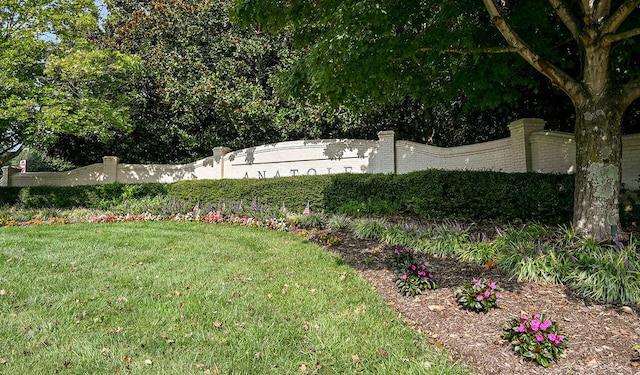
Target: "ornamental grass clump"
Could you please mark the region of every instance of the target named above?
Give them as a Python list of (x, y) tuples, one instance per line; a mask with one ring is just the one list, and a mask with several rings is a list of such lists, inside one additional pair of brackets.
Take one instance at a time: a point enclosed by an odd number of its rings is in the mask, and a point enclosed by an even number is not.
[(397, 278), (396, 283), (401, 293), (405, 296), (414, 296), (422, 294), (431, 289), (435, 289), (436, 286), (433, 274), (428, 271), (426, 264), (417, 261), (412, 250), (395, 249), (391, 262), (396, 271)]
[(532, 360), (545, 367), (549, 366), (551, 361), (555, 361), (564, 356), (564, 352), (568, 345), (567, 336), (559, 330), (557, 323), (550, 320), (540, 314), (535, 314), (530, 317), (524, 316), (514, 318), (503, 326), (505, 333), (503, 338), (509, 341), (513, 346), (514, 351), (528, 359)]
[(469, 283), (456, 289), (455, 297), (461, 307), (468, 310), (476, 312), (485, 312), (497, 306), (497, 301), (501, 298), (500, 291), (494, 282), (488, 279), (474, 279)]

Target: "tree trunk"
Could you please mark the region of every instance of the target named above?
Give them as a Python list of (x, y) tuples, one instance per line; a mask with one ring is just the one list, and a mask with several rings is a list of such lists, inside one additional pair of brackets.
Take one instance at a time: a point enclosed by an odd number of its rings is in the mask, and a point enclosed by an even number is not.
[(575, 128), (576, 148), (576, 164), (574, 212), (574, 226), (588, 236), (597, 240), (611, 239), (613, 225), (620, 227), (619, 206), (619, 198), (621, 178), (621, 122), (624, 110), (610, 96), (598, 100), (590, 100), (580, 106), (576, 106), (576, 124)]

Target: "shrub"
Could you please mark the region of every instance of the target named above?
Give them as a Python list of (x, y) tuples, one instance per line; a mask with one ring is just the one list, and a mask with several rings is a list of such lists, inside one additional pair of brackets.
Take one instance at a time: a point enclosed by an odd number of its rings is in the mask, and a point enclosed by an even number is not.
[(497, 300), (500, 299), (500, 291), (495, 284), (491, 280), (479, 279), (480, 280), (474, 279), (469, 283), (456, 289), (455, 294), (456, 299), (461, 307), (468, 310), (476, 312), (486, 312), (497, 305)]
[(436, 286), (434, 279), (433, 274), (428, 271), (427, 267), (424, 263), (416, 261), (413, 250), (409, 250), (395, 249), (392, 255), (391, 263), (395, 270), (397, 276), (396, 285), (398, 286), (400, 293), (406, 296), (413, 296), (425, 293), (427, 290), (434, 289)]
[(398, 277), (396, 283), (401, 293), (406, 296), (414, 296), (425, 293), (427, 290), (435, 289), (436, 285), (433, 274), (428, 271), (427, 266), (423, 263), (412, 263), (408, 267), (398, 270)]
[(513, 319), (503, 326), (505, 333), (503, 338), (509, 341), (513, 346), (514, 351), (528, 359), (533, 360), (544, 367), (548, 367), (551, 361), (555, 361), (562, 357), (564, 352), (568, 345), (568, 341), (566, 335), (560, 331), (556, 323), (539, 314), (534, 314), (531, 318), (524, 316)]

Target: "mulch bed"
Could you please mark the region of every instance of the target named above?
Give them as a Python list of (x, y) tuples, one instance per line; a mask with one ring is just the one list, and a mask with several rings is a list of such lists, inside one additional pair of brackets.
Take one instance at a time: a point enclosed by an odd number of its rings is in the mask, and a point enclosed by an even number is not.
[[(632, 347), (640, 343), (640, 321), (637, 310), (611, 305), (596, 304), (579, 297), (562, 285), (550, 285), (526, 282), (522, 283), (511, 281), (495, 267), (486, 268), (443, 257), (421, 257), (435, 276), (438, 288), (425, 295), (414, 297), (404, 297), (398, 292), (393, 271), (389, 263), (393, 248), (374, 241), (357, 239), (349, 231), (330, 232), (342, 240), (342, 244), (326, 248), (337, 254), (359, 272), (392, 307), (399, 312), (408, 323), (428, 336), (432, 344), (441, 345), (449, 351), (453, 360), (463, 364), (476, 373), (485, 375), (500, 374), (528, 375), (533, 374), (596, 374), (601, 375), (640, 374), (640, 356)], [(557, 322), (570, 339), (565, 358), (551, 364), (549, 368), (542, 367), (515, 354), (509, 343), (502, 339), (502, 325), (516, 316), (540, 313)], [(454, 289), (474, 279), (482, 277), (495, 281), (501, 290), (502, 297), (497, 308), (485, 313), (473, 313), (460, 308), (454, 296)]]

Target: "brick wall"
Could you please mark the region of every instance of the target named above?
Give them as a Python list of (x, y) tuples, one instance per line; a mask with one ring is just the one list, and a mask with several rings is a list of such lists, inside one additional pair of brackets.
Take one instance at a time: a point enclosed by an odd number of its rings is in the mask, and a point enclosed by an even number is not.
[[(192, 163), (176, 165), (123, 164), (114, 156), (104, 156), (103, 162), (66, 172), (33, 172), (21, 173), (16, 167), (4, 167), (0, 186), (73, 185), (101, 184), (114, 182), (129, 183), (147, 183), (151, 182), (170, 183), (182, 180), (213, 179), (269, 178), (290, 176), (347, 173), (405, 173), (428, 169), (461, 170), (489, 170), (511, 172), (574, 173), (575, 169), (575, 143), (572, 134), (544, 130), (545, 120), (535, 119), (521, 119), (509, 124), (510, 137), (492, 142), (449, 148), (443, 148), (396, 139), (393, 131), (378, 132), (378, 141), (345, 139), (291, 141), (265, 145), (234, 151), (224, 147), (214, 147), (213, 156)], [(622, 181), (629, 189), (637, 189), (640, 172), (640, 134), (623, 137)]]

